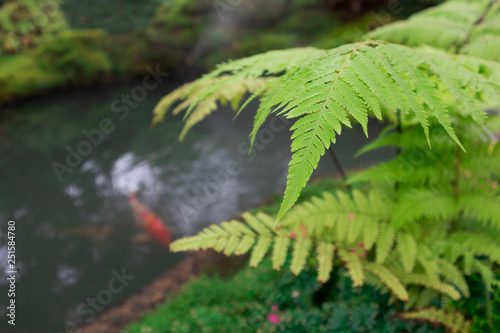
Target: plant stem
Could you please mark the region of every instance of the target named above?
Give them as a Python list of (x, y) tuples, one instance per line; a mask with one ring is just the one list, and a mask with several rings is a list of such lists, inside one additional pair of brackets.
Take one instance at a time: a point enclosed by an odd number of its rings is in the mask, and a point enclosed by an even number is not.
[(341, 164), (336, 155), (332, 147), (330, 146), (328, 150), (328, 152), (337, 170), (341, 176), (344, 181), (348, 180)]
[(396, 299), (395, 302), (396, 308), (397, 308), (399, 312), (403, 312), (403, 309), (401, 304), (399, 300)]

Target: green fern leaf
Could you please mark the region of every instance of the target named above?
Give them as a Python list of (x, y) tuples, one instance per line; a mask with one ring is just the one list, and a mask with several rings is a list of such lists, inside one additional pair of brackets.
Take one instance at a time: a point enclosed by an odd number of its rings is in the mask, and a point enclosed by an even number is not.
[(429, 279), (428, 274), (412, 273), (411, 274), (407, 274), (401, 277), (403, 283), (408, 284), (413, 284), (422, 286), (436, 290), (440, 293), (448, 296), (454, 300), (459, 300), (461, 297), (460, 293), (451, 285), (438, 280), (438, 281), (433, 280)]
[(353, 287), (361, 286), (363, 285), (364, 275), (362, 263), (360, 257), (356, 254), (352, 253), (352, 252), (341, 249), (339, 249), (339, 255), (342, 261), (344, 261), (348, 270), (349, 275), (353, 282)]
[(458, 243), (475, 255), (479, 256), (484, 255), (489, 257), (491, 261), (496, 263), (500, 263), (500, 248), (498, 240), (492, 238), (485, 234), (479, 234), (467, 232), (456, 232), (449, 237), (450, 240)]
[(334, 255), (335, 247), (332, 243), (328, 242), (319, 242), (316, 248), (316, 257), (318, 261), (318, 280), (322, 282), (329, 280), (331, 269), (332, 271)]
[(272, 238), (270, 237), (260, 236), (262, 237), (259, 237), (256, 244), (253, 248), (252, 253), (250, 259), (250, 266), (252, 267), (256, 267), (262, 260), (268, 251), (270, 247), (272, 242)]
[(446, 281), (451, 283), (462, 293), (464, 297), (468, 298), (470, 295), (469, 287), (464, 277), (462, 272), (454, 265), (448, 261), (443, 259), (438, 260), (439, 269), (440, 273)]
[(409, 301), (409, 296), (408, 292), (397, 277), (388, 269), (381, 264), (373, 263), (364, 263), (365, 268), (373, 274), (384, 283), (388, 289), (402, 301)]
[(401, 232), (397, 234), (397, 244), (396, 248), (398, 251), (401, 258), (401, 261), (405, 269), (405, 273), (409, 273), (413, 271), (415, 265), (417, 254), (417, 244), (414, 238), (411, 234)]
[(399, 197), (399, 201), (395, 208), (391, 221), (392, 225), (398, 229), (408, 224), (423, 218), (429, 219), (435, 221), (444, 221), (449, 220), (455, 216), (456, 210), (455, 200), (451, 194), (443, 193), (436, 190), (427, 190), (413, 189), (403, 193)]
[(459, 312), (446, 312), (445, 310), (431, 307), (429, 308), (417, 311), (401, 314), (401, 317), (407, 320), (424, 320), (434, 324), (442, 325), (449, 329), (451, 333), (471, 333), (471, 322), (465, 319), (465, 317)]
[(392, 226), (388, 224), (384, 224), (381, 228), (378, 238), (376, 242), (376, 262), (380, 264), (384, 263), (390, 252), (394, 243), (395, 237), (395, 230)]
[(255, 241), (255, 238), (247, 235), (242, 237), (240, 242), (234, 252), (235, 255), (242, 255), (248, 252), (252, 247)]
[(415, 309), (421, 309), (428, 306), (432, 303), (432, 301), (439, 297), (439, 292), (436, 291), (432, 289), (422, 289), (424, 290), (418, 292), (416, 301), (414, 305)]
[(279, 236), (275, 239), (272, 256), (273, 269), (278, 270), (280, 270), (286, 259), (287, 254), (290, 243), (290, 238), (287, 234)]
[(299, 275), (305, 265), (308, 256), (312, 245), (312, 240), (308, 238), (300, 238), (295, 241), (294, 245), (293, 250), (291, 265), (290, 270), (295, 275)]
[(438, 261), (433, 258), (433, 254), (429, 248), (423, 244), (419, 244), (418, 249), (417, 260), (424, 269), (428, 277), (430, 282), (437, 282), (439, 279), (438, 274), (439, 276), (439, 270)]

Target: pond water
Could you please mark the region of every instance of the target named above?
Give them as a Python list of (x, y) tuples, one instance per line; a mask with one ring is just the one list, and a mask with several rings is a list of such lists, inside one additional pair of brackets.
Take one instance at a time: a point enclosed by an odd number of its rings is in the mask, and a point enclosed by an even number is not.
[[(139, 290), (181, 259), (183, 254), (172, 254), (160, 245), (150, 242), (137, 242), (133, 240), (139, 231), (127, 197), (130, 192), (136, 192), (140, 201), (174, 230), (176, 237), (193, 234), (209, 224), (228, 219), (256, 205), (270, 195), (283, 192), (290, 157), (288, 124), (277, 118), (264, 125), (262, 134), (258, 137), (255, 151), (248, 156), (248, 136), (252, 122), (254, 104), (233, 122), (231, 112), (217, 112), (192, 130), (183, 143), (177, 141), (182, 125), (181, 117), (168, 117), (154, 128), (150, 127), (152, 109), (161, 97), (183, 82), (170, 76), (142, 101), (130, 108), (127, 117), (123, 108), (117, 113), (115, 101), (131, 91), (139, 82), (131, 82), (71, 92), (58, 92), (13, 106), (3, 107), (0, 128), (0, 290), (0, 315), (4, 317), (6, 309), (7, 265), (6, 222), (12, 218), (16, 223), (17, 288), (16, 293), (17, 319), (15, 329), (2, 320), (0, 331), (27, 332), (63, 332), (70, 323), (83, 324)], [(352, 154), (367, 141), (359, 127), (344, 132), (335, 147), (340, 160), (346, 168), (363, 166), (388, 157), (388, 153), (373, 153), (361, 159), (352, 159)], [(129, 277), (119, 292), (107, 293), (108, 297), (100, 291), (110, 289), (110, 282), (123, 272)], [(314, 176), (336, 173), (333, 164), (326, 155)], [(93, 133), (101, 127), (111, 130), (100, 140), (98, 134), (90, 144), (79, 143), (88, 140), (84, 133)], [(87, 156), (70, 157), (71, 167), (66, 162), (68, 151), (82, 151)], [(370, 126), (370, 137), (375, 137), (382, 126), (373, 122)], [(99, 295), (96, 306), (89, 303)]]

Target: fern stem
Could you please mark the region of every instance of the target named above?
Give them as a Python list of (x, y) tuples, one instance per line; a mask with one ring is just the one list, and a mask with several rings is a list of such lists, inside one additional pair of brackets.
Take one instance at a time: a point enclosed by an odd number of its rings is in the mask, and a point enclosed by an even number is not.
[(341, 164), (334, 151), (332, 147), (330, 146), (328, 150), (328, 152), (337, 170), (344, 181), (348, 180), (347, 179), (347, 177)]
[(396, 298), (395, 302), (394, 302), (398, 311), (398, 312), (402, 313), (403, 312), (403, 308), (399, 300), (397, 299)]
[(485, 282), (483, 278), (483, 283), (485, 287), (485, 296), (486, 308), (486, 312), (488, 324), (492, 332), (494, 331), (493, 314), (492, 304), (490, 292), (489, 292), (487, 287), (486, 284), (486, 280)]

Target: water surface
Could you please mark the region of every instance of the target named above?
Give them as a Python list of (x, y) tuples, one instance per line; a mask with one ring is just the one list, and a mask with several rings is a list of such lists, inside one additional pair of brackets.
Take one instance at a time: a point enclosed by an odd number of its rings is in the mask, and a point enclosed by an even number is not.
[[(248, 155), (248, 140), (255, 104), (233, 122), (233, 114), (224, 110), (217, 112), (192, 130), (183, 143), (177, 141), (182, 125), (182, 118), (169, 116), (154, 128), (150, 128), (151, 111), (159, 99), (182, 82), (171, 76), (121, 119), (125, 112), (113, 112), (113, 102), (131, 91), (139, 82), (123, 83), (108, 87), (97, 87), (76, 92), (56, 93), (2, 109), (3, 120), (0, 124), (0, 263), (0, 313), (4, 319), (6, 304), (6, 222), (10, 219), (16, 220), (17, 282), (17, 317), (15, 329), (2, 320), (0, 326), (11, 332), (62, 332), (69, 323), (82, 324), (136, 292), (182, 258), (182, 254), (172, 254), (153, 242), (133, 242), (139, 231), (127, 199), (129, 192), (137, 192), (140, 200), (174, 230), (176, 237), (193, 234), (209, 224), (228, 219), (256, 205), (268, 196), (283, 192), (290, 156), (288, 123), (276, 118), (265, 124), (253, 152)], [(345, 168), (359, 167), (388, 157), (375, 152), (363, 159), (353, 160), (350, 156), (367, 140), (359, 128), (343, 132), (335, 148)], [(88, 140), (82, 131), (91, 132), (99, 127), (104, 118), (108, 128), (114, 127), (81, 161), (57, 175), (54, 169), (55, 162), (66, 165), (67, 149), (82, 150)], [(119, 292), (112, 294), (112, 300), (103, 298), (115, 274), (122, 271), (134, 278)], [(335, 174), (333, 163), (325, 156), (315, 175)], [(372, 122), (369, 133), (374, 138), (381, 126)], [(92, 309), (91, 300), (100, 295), (105, 304), (99, 303)]]

